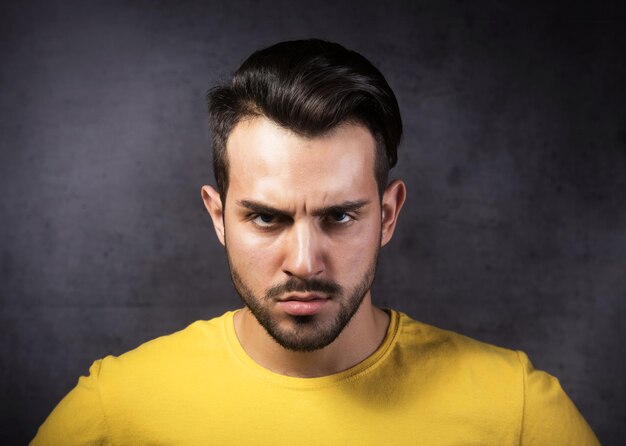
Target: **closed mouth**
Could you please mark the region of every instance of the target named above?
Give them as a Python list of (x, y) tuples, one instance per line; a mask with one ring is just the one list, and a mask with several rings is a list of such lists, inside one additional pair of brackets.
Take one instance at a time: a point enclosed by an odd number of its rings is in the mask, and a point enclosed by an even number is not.
[(329, 298), (322, 295), (316, 294), (290, 294), (281, 300), (282, 302), (291, 301), (296, 301), (305, 302), (317, 300), (326, 300)]

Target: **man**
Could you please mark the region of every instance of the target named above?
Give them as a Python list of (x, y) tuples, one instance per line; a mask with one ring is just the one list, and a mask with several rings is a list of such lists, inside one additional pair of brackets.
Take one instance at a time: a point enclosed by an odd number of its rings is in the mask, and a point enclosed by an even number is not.
[(317, 445), (494, 444), (596, 445), (598, 441), (554, 377), (533, 369), (526, 355), (486, 344), (414, 321), (404, 314), (374, 307), (370, 293), (380, 248), (391, 240), (406, 193), (403, 181), (388, 181), (388, 171), (396, 162), (402, 127), (397, 100), (381, 73), (363, 57), (336, 44), (315, 40), (284, 42), (254, 53), (237, 71), (230, 85), (212, 90), (209, 96), (216, 188), (204, 186), (201, 194), (220, 242), (225, 246), (234, 285), (246, 306), (209, 321), (199, 321), (177, 333), (147, 343), (125, 355), (98, 360), (41, 426), (33, 444), (116, 444)]

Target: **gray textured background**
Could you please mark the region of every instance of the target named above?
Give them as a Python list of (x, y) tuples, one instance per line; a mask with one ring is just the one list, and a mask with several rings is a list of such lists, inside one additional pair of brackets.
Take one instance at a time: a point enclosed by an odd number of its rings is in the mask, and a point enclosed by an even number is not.
[(508, 9), (499, 2), (333, 2), (327, 6), (285, 0), (259, 5), (252, 1), (231, 0), (223, 2), (109, 2), (54, 1), (2, 2), (0, 9), (0, 267), (0, 442), (24, 444), (58, 401), (98, 357), (123, 352), (151, 338), (183, 328), (195, 319), (212, 317), (239, 304), (229, 282), (224, 256), (200, 200), (200, 185), (212, 181), (204, 101), (205, 90), (230, 74), (251, 51), (279, 40), (317, 36), (341, 42), (371, 58), (386, 75), (398, 97), (407, 128), (394, 176), (406, 179), (410, 194), (394, 241), (383, 252), (374, 297), (379, 305), (398, 308), (418, 319), (506, 347), (525, 350), (537, 366), (556, 375), (605, 445), (626, 443), (624, 328), (626, 285), (626, 104), (625, 21), (620, 11), (599, 6)]

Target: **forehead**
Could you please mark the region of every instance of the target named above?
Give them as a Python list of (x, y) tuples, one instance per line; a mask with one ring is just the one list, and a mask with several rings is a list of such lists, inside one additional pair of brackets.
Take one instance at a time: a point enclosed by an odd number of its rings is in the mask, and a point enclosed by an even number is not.
[(362, 125), (350, 123), (343, 124), (322, 136), (312, 138), (304, 137), (281, 127), (264, 117), (257, 117), (239, 122), (232, 131), (227, 143), (227, 152), (229, 168), (229, 189), (228, 196), (252, 194), (255, 198), (276, 201), (304, 199), (313, 200), (324, 205), (330, 199), (354, 199), (354, 195), (377, 193), (374, 170), (376, 143), (370, 131)]

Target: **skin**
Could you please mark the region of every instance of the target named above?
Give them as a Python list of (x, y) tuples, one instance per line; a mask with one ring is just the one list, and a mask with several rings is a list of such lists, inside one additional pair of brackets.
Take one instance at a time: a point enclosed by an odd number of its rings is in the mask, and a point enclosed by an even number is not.
[[(380, 198), (374, 174), (375, 141), (367, 127), (346, 122), (322, 137), (306, 138), (280, 127), (263, 116), (239, 121), (226, 141), (229, 166), (229, 185), (225, 208), (217, 191), (210, 186), (202, 186), (202, 197), (220, 242), (226, 246), (233, 280), (240, 293), (242, 284), (253, 303), (260, 305), (283, 334), (315, 339), (317, 328), (331, 326), (341, 309), (354, 302), (356, 310), (350, 321), (329, 345), (309, 351), (296, 351), (281, 346), (264, 328), (247, 306), (234, 315), (235, 330), (242, 347), (254, 361), (273, 372), (295, 377), (313, 377), (329, 375), (352, 367), (372, 354), (383, 341), (389, 322), (389, 315), (372, 304), (370, 288), (379, 249), (391, 240), (406, 193), (405, 184), (399, 180), (391, 181)], [(338, 285), (344, 292), (338, 293), (319, 291), (281, 292), (271, 298), (267, 298), (267, 290), (286, 283), (304, 283), (311, 280)], [(308, 319), (312, 324), (298, 324), (291, 307), (284, 302), (293, 298), (317, 298), (324, 303)], [(365, 284), (366, 288), (355, 296), (354, 291)]]

